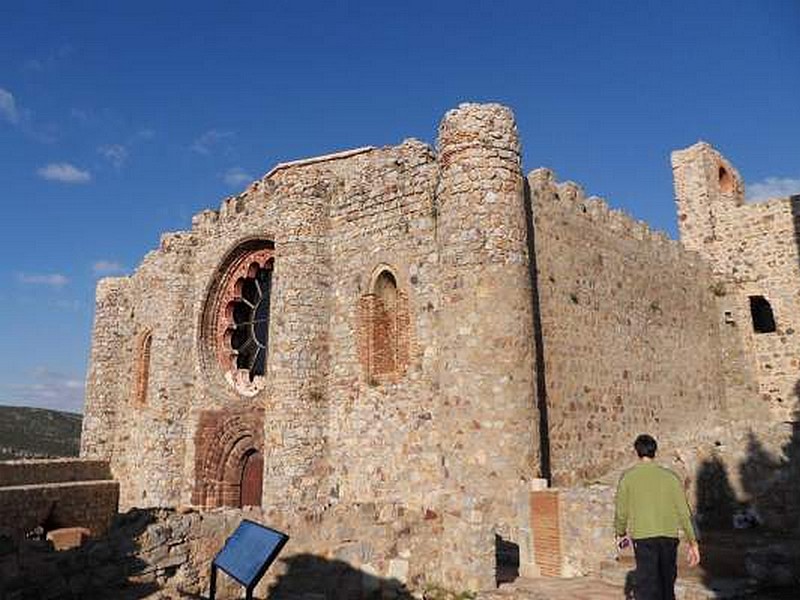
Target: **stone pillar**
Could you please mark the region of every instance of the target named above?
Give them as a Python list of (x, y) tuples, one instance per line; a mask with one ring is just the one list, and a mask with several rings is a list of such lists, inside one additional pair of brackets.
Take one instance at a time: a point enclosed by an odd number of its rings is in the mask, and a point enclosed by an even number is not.
[(328, 199), (319, 173), (285, 171), (276, 175), (277, 188), (274, 194), (285, 208), (275, 240), (275, 259), (269, 357), (268, 362), (269, 398), (265, 413), (265, 463), (263, 507), (290, 507), (301, 510), (313, 507), (317, 499), (327, 494), (324, 436), (327, 423), (327, 395), (329, 299), (330, 281), (328, 226)]
[(734, 209), (744, 203), (744, 187), (741, 177), (731, 164), (716, 149), (704, 142), (698, 142), (690, 147), (672, 152), (671, 158), (681, 242), (689, 249), (697, 251), (707, 259), (711, 260), (715, 271), (720, 271), (719, 241), (725, 237), (724, 221)]
[(447, 113), (439, 128), (439, 157), (441, 176), (438, 191), (438, 241), (441, 271), (441, 304), (439, 312), (439, 421), (448, 424), (442, 458), (451, 483), (466, 494), (466, 499), (506, 540), (517, 538), (514, 500), (519, 487), (538, 473), (538, 420), (536, 411), (532, 305), (523, 181), (520, 165), (520, 146), (512, 111), (500, 105), (465, 104)]
[(131, 360), (132, 321), (130, 317), (129, 278), (105, 278), (98, 282), (96, 290), (96, 303), (90, 360), (86, 386), (81, 442), (81, 457), (111, 460), (114, 455), (114, 441), (119, 401), (130, 387), (130, 375), (133, 371)]

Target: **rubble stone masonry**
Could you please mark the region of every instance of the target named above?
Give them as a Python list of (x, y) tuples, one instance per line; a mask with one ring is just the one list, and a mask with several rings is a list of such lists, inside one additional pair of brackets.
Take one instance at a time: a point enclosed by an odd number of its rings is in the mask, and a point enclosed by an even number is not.
[(542, 168), (529, 175), (533, 208), (551, 451), (555, 484), (565, 485), (597, 477), (630, 458), (632, 441), (638, 433), (649, 432), (658, 439), (674, 437), (673, 433), (703, 426), (696, 416), (719, 414), (724, 408), (725, 391), (718, 353), (720, 344), (716, 302), (710, 283), (710, 270), (698, 255), (687, 251), (676, 242), (621, 213), (610, 209), (599, 198), (586, 198), (576, 183), (558, 183), (551, 171)]
[(119, 483), (112, 480), (108, 463), (100, 460), (70, 459), (47, 459), (43, 460), (24, 460), (0, 462), (0, 532), (19, 539), (41, 525), (48, 530), (77, 526), (86, 527), (94, 535), (104, 534), (118, 508)]
[[(720, 153), (706, 143), (701, 142), (686, 149), (674, 152), (672, 156), (681, 240), (687, 247), (700, 253), (713, 268), (715, 289), (719, 305), (716, 319), (725, 330), (723, 351), (736, 367), (728, 378), (731, 390), (738, 385), (743, 392), (742, 409), (760, 406), (768, 408), (776, 419), (796, 420), (800, 374), (800, 312), (798, 306), (800, 295), (800, 197), (779, 198), (755, 203), (746, 203), (744, 185), (738, 173)], [(758, 302), (750, 298), (763, 298), (770, 307), (775, 327), (770, 331), (758, 331)], [(749, 376), (756, 380), (759, 402), (742, 380)]]
[[(386, 515), (363, 520), (365, 506), (402, 506), (422, 537), (398, 555), (386, 544), (384, 576), (399, 564), (424, 565), (431, 525), (442, 549), (435, 575), (454, 588), (493, 586), (494, 548), (474, 548), (494, 534), (529, 549), (539, 523), (526, 503), (534, 478), (549, 477), (560, 486), (590, 481), (629, 457), (632, 437), (645, 430), (664, 440), (684, 438), (707, 422), (751, 414), (757, 389), (777, 420), (786, 417), (796, 401), (798, 346), (798, 198), (745, 205), (741, 180), (731, 165), (705, 143), (672, 155), (682, 245), (584, 195), (577, 184), (558, 182), (546, 168), (522, 176), (520, 143), (512, 111), (497, 104), (465, 104), (447, 113), (440, 124), (436, 149), (412, 138), (394, 147), (367, 147), (279, 165), (238, 195), (193, 217), (191, 230), (167, 234), (130, 277), (101, 280), (98, 291), (82, 441), (83, 457), (107, 460), (120, 486), (121, 508), (193, 505), (206, 509), (250, 503), (259, 480), (251, 470), (263, 464), (261, 511), (278, 511), (289, 529), (338, 518), (353, 539), (391, 534)], [(554, 537), (568, 530), (554, 523)]]

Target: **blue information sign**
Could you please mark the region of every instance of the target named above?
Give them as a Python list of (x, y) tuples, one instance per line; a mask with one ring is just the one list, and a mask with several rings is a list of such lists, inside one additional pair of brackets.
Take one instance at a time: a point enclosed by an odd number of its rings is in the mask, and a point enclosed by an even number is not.
[(215, 590), (216, 568), (220, 569), (229, 575), (246, 588), (249, 596), (252, 590), (275, 559), (290, 537), (283, 533), (249, 520), (243, 520), (226, 542), (221, 551), (217, 554), (212, 563), (212, 584), (211, 595), (213, 599)]

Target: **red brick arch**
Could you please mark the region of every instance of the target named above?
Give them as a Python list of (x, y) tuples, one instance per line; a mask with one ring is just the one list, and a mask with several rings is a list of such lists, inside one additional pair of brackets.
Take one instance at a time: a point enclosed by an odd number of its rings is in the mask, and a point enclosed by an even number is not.
[(220, 410), (201, 413), (195, 438), (196, 446), (195, 468), (196, 474), (193, 504), (207, 508), (226, 506), (239, 507), (241, 503), (243, 472), (248, 461), (254, 454), (263, 455), (263, 410), (231, 411)]
[(374, 270), (367, 293), (359, 298), (357, 310), (357, 327), (359, 359), (367, 381), (374, 384), (399, 381), (405, 374), (410, 364), (411, 327), (408, 297), (400, 282), (396, 271), (388, 265), (381, 264)]

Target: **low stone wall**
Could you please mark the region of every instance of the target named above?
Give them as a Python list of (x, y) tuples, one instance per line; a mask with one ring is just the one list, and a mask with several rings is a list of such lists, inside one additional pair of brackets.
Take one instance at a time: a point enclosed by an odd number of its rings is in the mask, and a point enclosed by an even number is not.
[(0, 487), (28, 485), (44, 483), (55, 483), (75, 481), (110, 480), (111, 476), (108, 461), (72, 458), (59, 459), (0, 461)]
[[(769, 538), (777, 534), (783, 536), (800, 535), (800, 427), (797, 423), (769, 424), (731, 421), (723, 424), (708, 424), (703, 432), (661, 439), (658, 462), (673, 470), (683, 482), (701, 542), (707, 534), (755, 527), (754, 532)], [(598, 480), (584, 485), (558, 489), (563, 577), (597, 573), (602, 563), (615, 557), (613, 523), (615, 486), (622, 472), (630, 463), (608, 473)]]
[[(164, 515), (141, 536), (141, 550), (138, 555), (142, 565), (135, 579), (170, 586), (192, 594), (202, 594), (208, 590), (208, 569), (213, 556), (244, 517), (289, 533), (290, 539), (281, 556), (261, 586), (262, 593), (296, 595), (301, 598), (306, 594), (343, 594), (345, 589), (355, 597), (367, 596), (374, 591), (420, 589), (429, 584), (442, 584), (457, 591), (483, 589), (494, 586), (494, 533), (483, 521), (481, 514), (438, 514), (429, 510), (410, 509), (402, 504), (368, 504), (335, 506), (320, 514), (308, 514), (299, 523), (296, 515), (283, 515), (275, 511), (224, 509), (203, 513)], [(177, 568), (171, 576), (169, 571), (175, 564)], [(235, 596), (235, 585), (229, 592)]]
[(0, 487), (0, 529), (11, 533), (16, 536), (21, 536), (40, 526), (50, 529), (79, 526), (88, 528), (93, 535), (101, 535), (107, 530), (118, 507), (119, 485), (114, 481), (89, 481)]
[(569, 488), (559, 490), (561, 530), (562, 534), (562, 556), (561, 575), (567, 577), (579, 576), (597, 573), (602, 563), (615, 558), (613, 522), (615, 487), (607, 484), (592, 484), (592, 485)]
[[(49, 598), (109, 598), (135, 591), (138, 598), (162, 589), (189, 595), (208, 594), (210, 562), (242, 519), (257, 521), (288, 533), (291, 539), (256, 591), (256, 597), (285, 598), (352, 598), (385, 597), (409, 599), (431, 585), (459, 592), (495, 587), (494, 557), (494, 533), (478, 512), (436, 514), (430, 510), (415, 510), (396, 504), (334, 506), (319, 514), (285, 515), (258, 509), (218, 509), (211, 511), (182, 513), (165, 509), (133, 510), (118, 517), (106, 536), (88, 542), (82, 547), (58, 553), (44, 549), (39, 542), (22, 541), (20, 549), (5, 549), (0, 535), (0, 597)], [(218, 598), (240, 598), (243, 589), (223, 574), (218, 579)]]

